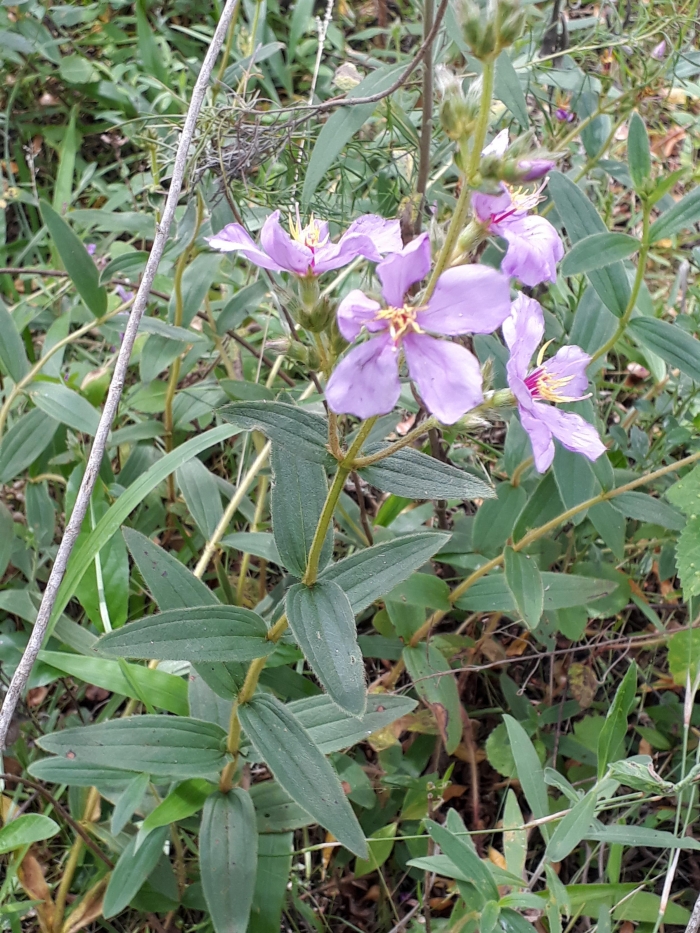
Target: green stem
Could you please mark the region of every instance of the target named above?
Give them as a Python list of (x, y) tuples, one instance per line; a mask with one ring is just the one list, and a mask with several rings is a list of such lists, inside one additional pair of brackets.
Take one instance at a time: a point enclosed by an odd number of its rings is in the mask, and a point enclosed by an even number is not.
[(302, 581), (306, 586), (311, 586), (316, 582), (320, 557), (327, 531), (331, 523), (335, 507), (342, 491), (347, 477), (355, 466), (355, 457), (369, 434), (377, 418), (373, 417), (364, 422), (359, 429), (356, 436), (343, 461), (339, 464), (322, 510), (309, 553), (306, 572)]
[[(531, 531), (511, 546), (514, 551), (521, 551), (579, 514), (602, 502), (607, 501), (655, 480), (694, 464), (700, 460), (700, 450), (679, 461), (667, 465), (649, 474), (636, 478), (628, 483), (611, 490), (605, 491), (565, 511), (543, 525)], [(449, 594), (449, 600), (452, 605), (470, 589), (473, 584), (490, 572), (503, 564), (505, 555), (503, 553), (490, 560), (472, 573)], [(423, 626), (417, 630), (411, 639), (410, 644), (414, 648), (449, 612), (444, 610), (439, 610), (432, 614)]]
[(440, 276), (452, 258), (459, 235), (465, 224), (470, 205), (471, 192), (478, 174), (483, 149), (488, 129), (493, 94), (495, 67), (494, 61), (486, 61), (483, 68), (482, 79), (482, 93), (478, 118), (462, 188), (443, 246), (439, 254), (423, 300), (427, 301), (432, 294)]
[(629, 300), (615, 332), (609, 340), (592, 355), (591, 364), (607, 354), (624, 334), (635, 307), (644, 277), (647, 257), (650, 249), (649, 237), (650, 215), (651, 208), (647, 201), (643, 204), (643, 224), (642, 241), (635, 278)]
[(382, 460), (392, 455), (410, 444), (419, 437), (427, 432), (432, 428), (439, 426), (439, 421), (434, 417), (430, 417), (408, 433), (398, 441), (375, 453), (364, 457), (357, 457), (354, 463), (354, 469), (360, 469), (369, 466)]

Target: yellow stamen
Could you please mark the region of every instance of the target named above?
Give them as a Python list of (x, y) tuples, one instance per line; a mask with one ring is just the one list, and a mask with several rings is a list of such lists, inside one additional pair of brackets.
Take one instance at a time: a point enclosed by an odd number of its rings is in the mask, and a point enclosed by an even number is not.
[(387, 320), (389, 323), (389, 330), (392, 340), (396, 341), (409, 332), (420, 333), (424, 332), (417, 322), (416, 319), (417, 312), (421, 309), (410, 307), (405, 304), (402, 308), (390, 307), (382, 310), (377, 313), (376, 320)]
[(576, 397), (571, 397), (563, 394), (561, 390), (572, 381), (574, 375), (559, 378), (555, 378), (552, 374), (544, 370), (537, 370), (529, 377), (532, 381), (535, 395), (539, 398), (552, 403), (573, 402), (579, 399)]
[(542, 365), (545, 353), (550, 344), (554, 342), (554, 339), (551, 339), (545, 343), (541, 348), (538, 354), (537, 361), (538, 367)]
[(289, 224), (290, 234), (295, 241), (311, 249), (315, 248), (322, 244), (320, 223), (311, 215), (308, 224), (302, 228), (298, 207), (296, 207), (296, 218), (290, 218)]

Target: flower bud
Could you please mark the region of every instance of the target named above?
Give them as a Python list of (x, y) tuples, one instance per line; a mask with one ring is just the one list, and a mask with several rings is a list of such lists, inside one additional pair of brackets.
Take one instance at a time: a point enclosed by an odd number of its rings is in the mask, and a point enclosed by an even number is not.
[(507, 17), (499, 24), (498, 33), (498, 46), (499, 50), (507, 47), (513, 44), (519, 37), (522, 33), (525, 21), (525, 15), (523, 11), (518, 11)]
[(439, 66), (436, 70), (436, 85), (442, 101), (440, 108), (440, 122), (447, 137), (455, 141), (467, 138), (471, 133), (478, 114), (478, 103), (472, 99), (473, 95), (464, 95), (462, 81), (444, 66)]
[(523, 182), (529, 182), (539, 180), (548, 174), (555, 166), (555, 162), (551, 159), (539, 158), (529, 160), (525, 159), (521, 160), (517, 163), (517, 170), (519, 174), (519, 180)]
[(461, 20), (463, 36), (466, 43), (470, 48), (476, 58), (483, 60), (488, 60), (492, 58), (496, 49), (497, 42), (496, 31), (496, 24), (489, 14), (482, 10), (471, 0), (464, 0), (461, 9)]
[(296, 315), (298, 321), (304, 329), (314, 333), (321, 333), (325, 331), (335, 316), (335, 306), (325, 297), (318, 299), (315, 305), (311, 308), (304, 306), (299, 308)]

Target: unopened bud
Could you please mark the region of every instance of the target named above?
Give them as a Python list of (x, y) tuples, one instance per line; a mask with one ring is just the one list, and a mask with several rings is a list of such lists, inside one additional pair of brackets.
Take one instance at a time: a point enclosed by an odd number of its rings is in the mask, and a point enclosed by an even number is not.
[(555, 167), (555, 163), (552, 159), (539, 158), (529, 160), (520, 160), (517, 164), (517, 170), (519, 174), (519, 180), (523, 182), (529, 182), (538, 180), (544, 177)]
[(323, 333), (328, 327), (335, 315), (335, 306), (325, 297), (319, 299), (312, 308), (304, 307), (299, 308), (297, 315), (297, 320), (304, 329), (314, 333)]
[(522, 11), (518, 11), (502, 21), (498, 30), (498, 48), (503, 49), (513, 44), (519, 37), (522, 33), (525, 21), (525, 15)]

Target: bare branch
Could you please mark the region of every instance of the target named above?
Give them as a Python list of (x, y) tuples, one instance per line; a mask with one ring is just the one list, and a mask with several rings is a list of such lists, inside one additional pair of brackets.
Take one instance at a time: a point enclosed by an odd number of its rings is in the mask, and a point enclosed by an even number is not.
[(130, 357), (147, 301), (167, 240), (181, 191), (190, 148), (193, 140), (197, 121), (216, 59), (226, 36), (226, 32), (240, 0), (227, 0), (195, 84), (179, 142), (171, 181), (161, 220), (156, 226), (156, 235), (131, 312), (115, 367), (114, 373), (81, 485), (71, 517), (67, 525), (52, 568), (29, 642), (13, 676), (0, 712), (0, 749), (5, 748), (10, 722), (46, 634), (54, 605), (69, 559), (82, 525), (105, 451), (108, 435), (119, 405), (127, 373)]

